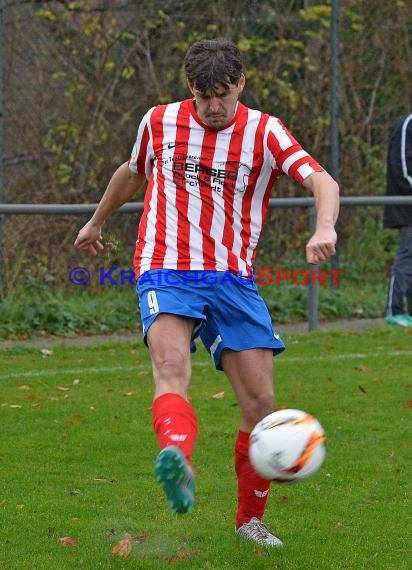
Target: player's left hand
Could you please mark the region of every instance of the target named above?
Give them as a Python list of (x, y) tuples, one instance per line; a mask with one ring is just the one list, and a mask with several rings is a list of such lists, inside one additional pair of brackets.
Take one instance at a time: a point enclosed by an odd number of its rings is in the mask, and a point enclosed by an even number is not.
[(306, 247), (306, 254), (307, 262), (311, 264), (318, 264), (322, 261), (324, 261), (332, 256), (336, 253), (335, 245), (337, 240), (337, 235), (334, 228), (324, 228), (317, 230), (310, 239)]
[(88, 253), (93, 256), (97, 255), (99, 251), (103, 250), (104, 248), (102, 241), (101, 226), (94, 224), (91, 219), (79, 232), (74, 244), (77, 249), (84, 251)]

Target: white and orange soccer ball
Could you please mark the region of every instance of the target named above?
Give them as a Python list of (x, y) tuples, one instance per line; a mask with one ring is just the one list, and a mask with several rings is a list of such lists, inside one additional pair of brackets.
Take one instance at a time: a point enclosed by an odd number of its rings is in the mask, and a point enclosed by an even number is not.
[(258, 423), (250, 434), (249, 449), (250, 460), (256, 472), (266, 479), (278, 482), (300, 482), (310, 477), (322, 466), (326, 453), (326, 437), (323, 427), (315, 417), (301, 410), (293, 409), (282, 409), (269, 414)]

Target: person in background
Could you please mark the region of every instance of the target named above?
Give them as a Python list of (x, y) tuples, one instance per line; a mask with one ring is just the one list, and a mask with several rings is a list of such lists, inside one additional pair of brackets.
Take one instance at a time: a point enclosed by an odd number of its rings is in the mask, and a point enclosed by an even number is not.
[[(384, 228), (395, 228), (399, 230), (399, 247), (393, 265), (388, 286), (385, 322), (389, 324), (405, 327), (412, 327), (412, 205), (384, 205)], [(387, 162), (387, 179), (386, 196), (392, 196), (403, 195), (412, 196), (412, 112), (399, 120), (392, 131), (388, 145)]]
[(257, 422), (274, 410), (273, 357), (286, 348), (273, 326), (269, 312), (253, 280), (253, 262), (267, 215), (270, 195), (275, 182), (281, 175), (287, 175), (314, 194), (317, 213), (316, 229), (306, 245), (307, 262), (316, 264), (334, 255), (336, 239), (335, 225), (339, 208), (339, 189), (337, 184), (318, 162), (305, 151), (278, 118), (247, 107), (238, 101), (246, 82), (239, 50), (230, 40), (218, 39), (197, 41), (188, 50), (184, 63), (190, 99), (152, 107), (141, 120), (130, 159), (121, 165), (114, 174), (91, 220), (81, 229), (75, 242), (76, 247), (93, 255), (102, 249), (102, 227), (107, 217), (132, 198), (148, 179), (143, 212), (139, 225), (134, 261), (144, 340), (150, 352), (154, 382), (153, 423), (160, 450), (155, 462), (154, 472), (174, 513), (188, 513), (193, 508), (195, 499), (195, 474), (193, 454), (198, 428), (196, 412), (188, 396), (192, 372), (191, 352), (195, 350), (194, 340), (199, 336), (212, 358), (216, 368), (224, 371), (237, 397), (240, 413), (240, 425), (234, 435), (234, 465), (237, 481), (236, 535), (263, 546), (280, 547), (283, 542), (262, 522), (271, 482), (260, 477), (252, 468), (248, 453), (250, 433)]

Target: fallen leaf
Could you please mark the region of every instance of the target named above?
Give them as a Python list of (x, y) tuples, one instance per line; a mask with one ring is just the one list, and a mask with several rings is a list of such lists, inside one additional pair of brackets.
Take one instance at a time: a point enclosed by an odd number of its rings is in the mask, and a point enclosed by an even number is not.
[(125, 558), (129, 556), (132, 550), (133, 543), (132, 542), (132, 537), (129, 533), (125, 533), (124, 538), (117, 543), (112, 549), (112, 553), (118, 556), (123, 557)]
[(22, 407), (21, 405), (11, 404), (8, 406), (13, 409), (18, 409)]
[(211, 397), (214, 399), (223, 399), (225, 396), (225, 392), (220, 392), (215, 394)]
[(134, 394), (134, 392), (132, 391), (130, 392), (128, 392), (123, 395), (125, 396), (133, 396)]
[(147, 540), (147, 536), (144, 533), (140, 532), (134, 536), (134, 540), (138, 542), (145, 542), (143, 541)]
[(63, 391), (65, 392), (70, 390), (69, 388), (61, 386), (60, 387), (59, 385), (58, 390)]
[(20, 385), (18, 388), (19, 390), (24, 391), (30, 390), (30, 386), (26, 385)]
[(362, 372), (368, 372), (368, 367), (362, 364), (355, 366), (355, 369)]
[(185, 560), (198, 557), (199, 555), (199, 551), (185, 552), (180, 551), (170, 558), (169, 559), (169, 563), (179, 562)]
[(112, 483), (116, 483), (116, 480), (114, 479), (110, 479), (102, 477), (94, 477), (93, 480), (97, 482)]
[(108, 529), (107, 532), (107, 534), (109, 537), (110, 538), (114, 536), (115, 536), (116, 532), (116, 530), (114, 529)]
[(367, 393), (365, 389), (365, 388), (362, 387), (364, 386), (358, 385), (358, 388), (361, 392), (366, 394)]
[(407, 403), (407, 407), (411, 409), (412, 409), (412, 400), (408, 400)]
[(136, 374), (139, 376), (147, 376), (151, 373), (149, 371), (143, 370), (139, 372)]
[(18, 504), (15, 506), (17, 507), (15, 508), (20, 510), (24, 508), (26, 506), (23, 504)]
[(53, 351), (48, 349), (41, 349), (41, 351), (42, 355), (47, 357), (48, 356), (52, 355), (53, 353)]
[(58, 539), (61, 545), (69, 547), (73, 547), (78, 545), (77, 541), (71, 537), (69, 536), (65, 536)]
[(361, 290), (357, 293), (362, 297), (366, 297), (370, 295), (370, 292), (369, 291)]
[(80, 380), (79, 379), (75, 379), (74, 381), (73, 379), (73, 385), (77, 385), (80, 384)]
[(269, 554), (267, 550), (258, 549), (258, 548), (254, 550), (254, 554), (259, 557), (267, 557)]

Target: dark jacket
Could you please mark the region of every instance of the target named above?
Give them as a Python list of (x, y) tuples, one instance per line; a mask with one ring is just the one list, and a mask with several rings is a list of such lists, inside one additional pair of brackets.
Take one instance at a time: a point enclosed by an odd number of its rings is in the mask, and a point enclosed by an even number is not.
[[(407, 195), (412, 196), (412, 113), (399, 120), (391, 134), (388, 147), (387, 162), (387, 180), (386, 195), (390, 196), (401, 195)], [(405, 226), (412, 226), (412, 205), (388, 205), (384, 207), (384, 227), (389, 228), (399, 228)]]

